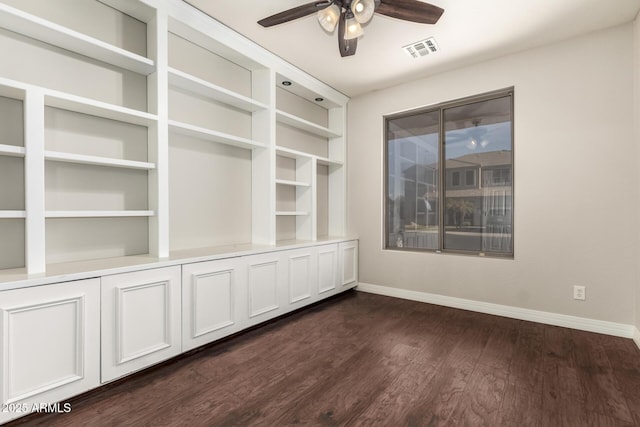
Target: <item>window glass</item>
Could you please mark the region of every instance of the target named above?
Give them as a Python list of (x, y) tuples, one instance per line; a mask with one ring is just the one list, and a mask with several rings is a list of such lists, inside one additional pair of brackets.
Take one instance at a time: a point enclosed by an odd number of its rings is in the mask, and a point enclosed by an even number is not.
[(440, 247), (439, 235), (438, 195), (437, 190), (439, 178), (439, 111), (433, 111), (390, 120), (387, 124), (387, 247), (436, 249)]
[[(512, 232), (511, 203), (511, 189), (507, 183), (511, 175), (512, 161), (511, 96), (505, 96), (500, 98), (492, 99), (444, 109), (443, 114), (445, 133), (444, 137), (445, 169), (454, 173), (465, 171), (467, 178), (463, 189), (447, 188), (445, 192), (445, 228), (444, 249), (486, 252), (511, 252)], [(476, 185), (474, 178), (476, 172), (481, 173), (486, 168), (484, 185)]]
[(483, 95), (470, 100), (447, 103), (425, 111), (397, 115), (386, 119), (386, 247), (390, 249), (418, 249), (502, 255), (513, 255), (513, 166), (512, 91), (505, 91), (491, 96)]

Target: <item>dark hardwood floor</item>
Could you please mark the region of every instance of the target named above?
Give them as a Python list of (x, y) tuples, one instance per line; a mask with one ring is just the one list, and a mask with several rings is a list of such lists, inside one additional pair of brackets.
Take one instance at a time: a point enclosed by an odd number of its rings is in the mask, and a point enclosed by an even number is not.
[(346, 294), (148, 371), (106, 388), (91, 392), (72, 401), (72, 412), (65, 414), (37, 415), (12, 423), (16, 425), (67, 426), (280, 426), (292, 425), (407, 426), (640, 426), (640, 351), (631, 340), (351, 291)]

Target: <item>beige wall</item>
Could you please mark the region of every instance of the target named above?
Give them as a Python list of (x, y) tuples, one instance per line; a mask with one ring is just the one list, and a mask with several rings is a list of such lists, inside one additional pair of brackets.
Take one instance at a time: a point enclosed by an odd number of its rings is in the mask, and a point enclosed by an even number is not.
[[(601, 320), (630, 324), (636, 323), (636, 296), (638, 289), (637, 263), (640, 245), (638, 223), (640, 181), (637, 172), (640, 163), (633, 123), (633, 27), (629, 24), (549, 46), (482, 63), (354, 98), (349, 104), (348, 189), (349, 231), (360, 238), (360, 282)], [(406, 253), (382, 250), (382, 175), (383, 115), (498, 89), (515, 86), (515, 259), (509, 260), (427, 253)], [(587, 285), (587, 301), (575, 301), (571, 298), (574, 284)]]

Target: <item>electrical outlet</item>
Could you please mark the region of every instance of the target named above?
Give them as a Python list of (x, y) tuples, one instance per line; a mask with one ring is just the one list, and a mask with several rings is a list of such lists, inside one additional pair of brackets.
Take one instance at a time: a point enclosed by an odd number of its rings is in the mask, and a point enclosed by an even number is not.
[(574, 285), (573, 290), (573, 298), (577, 300), (585, 300), (586, 298), (586, 290), (585, 286)]

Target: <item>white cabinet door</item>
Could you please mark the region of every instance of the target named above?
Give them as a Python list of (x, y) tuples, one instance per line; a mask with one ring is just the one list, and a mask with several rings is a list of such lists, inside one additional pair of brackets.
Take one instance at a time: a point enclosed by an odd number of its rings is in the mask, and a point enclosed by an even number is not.
[(347, 288), (356, 286), (358, 281), (358, 241), (353, 241), (343, 242), (339, 244), (339, 251), (341, 278), (341, 284), (343, 288)]
[(0, 292), (0, 377), (1, 381), (0, 400), (3, 409), (0, 413), (0, 423), (13, 419), (33, 410), (35, 405), (59, 402), (100, 385), (100, 282), (98, 278), (78, 281)]
[(317, 266), (318, 290), (319, 298), (325, 298), (339, 291), (340, 290), (338, 268), (338, 244), (333, 244), (331, 245), (325, 245), (317, 247)]
[(241, 330), (244, 325), (246, 316), (246, 274), (238, 257), (216, 261), (204, 262), (183, 265), (182, 278), (182, 350), (186, 351), (216, 340)]
[(102, 277), (102, 381), (106, 382), (175, 356), (181, 352), (181, 270), (179, 266), (175, 266), (107, 276)]
[(317, 300), (318, 290), (318, 278), (316, 273), (317, 267), (317, 252), (315, 246), (301, 249), (287, 251), (283, 253), (286, 258), (287, 266), (287, 282), (286, 293), (287, 297), (286, 306), (287, 311), (293, 310), (309, 304)]
[(247, 274), (247, 326), (254, 325), (273, 318), (285, 312), (287, 303), (286, 270), (282, 251), (272, 253), (248, 256), (243, 258), (245, 263)]

